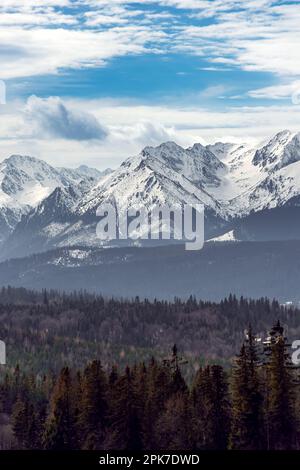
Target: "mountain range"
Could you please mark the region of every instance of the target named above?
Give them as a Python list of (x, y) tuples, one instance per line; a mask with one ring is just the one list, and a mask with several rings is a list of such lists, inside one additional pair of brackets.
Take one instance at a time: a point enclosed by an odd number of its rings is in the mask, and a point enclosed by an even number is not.
[(300, 239), (300, 225), (298, 219), (300, 196), (300, 133), (283, 131), (255, 147), (239, 144), (218, 142), (212, 145), (196, 144), (188, 148), (183, 148), (173, 142), (167, 142), (155, 147), (146, 147), (139, 154), (124, 161), (119, 168), (103, 172), (84, 166), (74, 169), (53, 167), (45, 162), (33, 157), (14, 155), (4, 160), (0, 165), (0, 239), (2, 260), (61, 247), (78, 245), (82, 246), (99, 247), (95, 229), (97, 222), (96, 209), (103, 202), (115, 203), (120, 209), (135, 205), (144, 205), (149, 210), (157, 205), (169, 204), (174, 205), (203, 203), (205, 207), (206, 227), (206, 239), (224, 240), (224, 234), (230, 233), (230, 240), (265, 240)]
[(291, 241), (245, 242), (207, 242), (201, 251), (186, 251), (183, 245), (175, 245), (148, 247), (137, 247), (131, 246), (106, 249), (82, 247), (78, 246), (59, 248), (21, 258), (10, 259), (0, 263), (0, 285), (23, 287), (40, 291), (46, 288), (71, 292), (75, 290), (99, 293), (106, 297), (127, 298), (173, 299), (178, 298), (186, 299), (193, 295), (200, 299), (206, 300), (219, 301), (230, 294), (251, 298), (267, 297), (271, 299), (276, 298), (282, 303), (289, 302), (300, 305), (299, 283), (300, 275), (300, 240)]

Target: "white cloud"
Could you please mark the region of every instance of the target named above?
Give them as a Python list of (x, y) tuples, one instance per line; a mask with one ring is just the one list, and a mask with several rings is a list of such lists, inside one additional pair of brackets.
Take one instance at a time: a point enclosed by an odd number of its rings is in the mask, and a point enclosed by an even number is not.
[[(10, 78), (51, 73), (57, 73), (61, 68), (72, 67), (94, 67), (103, 66), (110, 58), (130, 54), (139, 54), (147, 51), (156, 52), (181, 51), (203, 56), (212, 63), (231, 64), (246, 70), (266, 71), (282, 75), (299, 75), (300, 59), (298, 52), (300, 45), (300, 2), (296, 1), (283, 4), (270, 0), (253, 0), (248, 2), (235, 0), (146, 0), (142, 1), (116, 0), (64, 0), (34, 1), (2, 0), (0, 7), (0, 56), (3, 78)], [(155, 5), (178, 8), (178, 13), (155, 10)], [(199, 21), (208, 16), (212, 18), (212, 24), (200, 26)], [(139, 9), (139, 4), (146, 4), (147, 10)], [(71, 10), (63, 10), (62, 7), (73, 5)], [(191, 24), (186, 26), (186, 15)]]
[(24, 9), (34, 7), (47, 7), (51, 6), (62, 7), (70, 6), (71, 4), (70, 0), (1, 0), (1, 8), (5, 9), (6, 8), (11, 8), (9, 9), (18, 8)]
[(110, 137), (112, 141), (116, 139), (122, 141), (131, 141), (141, 146), (150, 145), (158, 145), (163, 142), (172, 140), (176, 138), (176, 133), (174, 127), (168, 127), (162, 124), (144, 120), (140, 120), (140, 121), (133, 123), (130, 125), (124, 125), (120, 126), (116, 125), (111, 126), (111, 137)]
[[(300, 56), (298, 52), (300, 45), (300, 1), (290, 1), (286, 4), (269, 0), (126, 0), (2, 0), (0, 7), (0, 41), (1, 79), (7, 79), (59, 73), (66, 68), (103, 67), (111, 58), (130, 54), (183, 52), (200, 56), (208, 62), (204, 70), (233, 70), (237, 68), (250, 71), (270, 72), (276, 75), (276, 85), (249, 91), (250, 98), (284, 99), (297, 91), (300, 80)], [(80, 162), (90, 163), (100, 167), (116, 165), (124, 158), (137, 152), (145, 145), (159, 143), (164, 140), (175, 140), (186, 146), (203, 138), (210, 142), (216, 139), (258, 139), (283, 128), (300, 129), (299, 106), (282, 106), (236, 108), (232, 107), (219, 111), (208, 110), (203, 106), (148, 106), (130, 102), (100, 100), (86, 101), (30, 98), (24, 115), (24, 105), (17, 103), (0, 108), (1, 157), (11, 152), (34, 153), (56, 164), (63, 158), (65, 164), (75, 165)], [(206, 98), (222, 96), (229, 89), (217, 84), (198, 92), (196, 103)], [(178, 9), (170, 12), (170, 6)], [(99, 135), (97, 142), (92, 136)], [(61, 9), (69, 6), (73, 9)], [(51, 134), (51, 139), (44, 138)]]
[(224, 93), (228, 92), (230, 89), (231, 88), (220, 84), (221, 85), (210, 86), (203, 90), (199, 93), (199, 97), (201, 98), (208, 99), (206, 98), (219, 97), (217, 98), (223, 97)]
[[(300, 45), (300, 32), (299, 28), (300, 14), (300, 2), (296, 2), (283, 5), (279, 5), (273, 1), (236, 2), (232, 1), (218, 2), (210, 2), (211, 6), (207, 8), (215, 18), (211, 24), (203, 26), (193, 24), (183, 27), (181, 33), (177, 33), (175, 49), (205, 56), (213, 63), (219, 63), (230, 64), (248, 71), (262, 71), (275, 73), (279, 75), (291, 75), (298, 76), (300, 72), (300, 56), (298, 52)], [(203, 11), (197, 14), (193, 13), (192, 17), (202, 18)], [(232, 8), (239, 7), (238, 11)]]
[(121, 28), (116, 27), (105, 31), (96, 32), (92, 31), (79, 31), (64, 29), (48, 29), (36, 28), (29, 30), (14, 28), (0, 29), (0, 44), (1, 78), (5, 79), (55, 73), (64, 67), (78, 68), (83, 67), (101, 66), (112, 57), (145, 52), (145, 46), (149, 40), (162, 40), (164, 34), (133, 26), (128, 26)]
[(54, 26), (63, 25), (72, 25), (77, 24), (77, 19), (71, 15), (62, 14), (50, 9), (46, 11), (38, 11), (30, 10), (26, 12), (14, 12), (0, 13), (0, 25), (3, 27), (13, 27), (22, 25), (25, 26), (29, 25), (34, 26), (38, 26), (43, 25), (47, 26), (56, 25)]
[(283, 99), (290, 98), (292, 101), (294, 94), (300, 94), (300, 80), (296, 80), (288, 83), (271, 86), (253, 90), (248, 93), (251, 97), (263, 99), (263, 98), (270, 99)]
[[(209, 110), (203, 107), (141, 105), (124, 101), (104, 100), (81, 101), (77, 100), (67, 100), (62, 103), (55, 99), (38, 101), (32, 104), (32, 97), (27, 106), (33, 114), (36, 108), (44, 108), (41, 129), (37, 132), (36, 124), (24, 111), (24, 104), (16, 103), (0, 107), (0, 157), (4, 158), (13, 153), (29, 154), (45, 159), (55, 165), (63, 165), (76, 166), (83, 163), (103, 168), (110, 166), (115, 167), (129, 156), (135, 155), (146, 145), (156, 145), (164, 141), (173, 140), (184, 146), (188, 146), (196, 142), (211, 142), (222, 140), (239, 142), (244, 141), (256, 142), (287, 127), (293, 131), (300, 131), (300, 106), (242, 107), (244, 108), (229, 107), (220, 111)], [(74, 133), (59, 131), (57, 127), (63, 118), (57, 110), (61, 104), (79, 120), (73, 129), (84, 127), (86, 122), (86, 109), (90, 110), (87, 122), (100, 123), (107, 133), (106, 139), (95, 140), (89, 130), (88, 140), (78, 140)], [(52, 138), (45, 138), (47, 132), (51, 133)], [(36, 120), (41, 118), (37, 113)]]
[(50, 137), (62, 138), (68, 140), (82, 141), (89, 140), (102, 140), (107, 136), (107, 132), (93, 114), (80, 110), (73, 109), (67, 105), (59, 98), (55, 97), (51, 97), (47, 99), (43, 99), (33, 96), (28, 99), (25, 111), (25, 119), (33, 124), (33, 135), (39, 138)]

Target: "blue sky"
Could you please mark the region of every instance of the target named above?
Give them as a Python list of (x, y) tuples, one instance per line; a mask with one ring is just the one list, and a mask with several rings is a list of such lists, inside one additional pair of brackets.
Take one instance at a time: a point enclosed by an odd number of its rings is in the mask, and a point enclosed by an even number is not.
[(5, 82), (7, 91), (7, 104), (0, 107), (0, 159), (11, 153), (30, 153), (56, 164), (63, 162), (71, 166), (83, 163), (100, 167), (115, 166), (124, 158), (139, 151), (145, 144), (157, 145), (163, 140), (175, 140), (186, 147), (196, 141), (211, 142), (216, 140), (257, 141), (285, 127), (300, 131), (300, 53), (300, 1), (242, 0), (146, 0), (142, 1), (110, 0), (2, 0), (0, 8), (0, 42), (1, 78)]
[[(263, 72), (249, 72), (233, 68), (229, 69), (219, 67), (220, 71), (206, 69), (210, 67), (205, 60), (180, 53), (164, 55), (154, 55), (149, 52), (142, 55), (113, 58), (104, 67), (91, 69), (63, 70), (59, 75), (49, 75), (27, 78), (25, 82), (19, 79), (8, 82), (8, 97), (12, 99), (18, 97), (26, 98), (33, 93), (45, 98), (50, 95), (65, 97), (87, 98), (91, 99), (102, 98), (123, 98), (137, 99), (145, 103), (169, 103), (194, 104), (197, 97), (199, 101), (208, 103), (217, 107), (232, 103), (233, 99), (240, 103), (249, 104), (254, 100), (246, 93), (254, 88), (261, 88), (276, 81), (271, 73)], [(264, 96), (259, 103), (267, 102)]]

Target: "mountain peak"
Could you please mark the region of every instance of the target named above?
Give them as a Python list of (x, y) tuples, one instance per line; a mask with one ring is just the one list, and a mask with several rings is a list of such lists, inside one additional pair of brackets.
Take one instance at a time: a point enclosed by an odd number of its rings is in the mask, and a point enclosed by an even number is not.
[(273, 136), (269, 142), (260, 149), (257, 150), (253, 158), (253, 165), (260, 165), (263, 167), (270, 166), (270, 165), (278, 168), (283, 166), (289, 163), (287, 159), (284, 163), (284, 155), (286, 147), (290, 142), (293, 138), (294, 134), (289, 130), (285, 130), (280, 132)]
[(243, 149), (245, 149), (245, 145), (244, 144), (240, 144), (230, 143), (218, 141), (213, 144), (210, 144), (206, 146), (206, 150), (207, 149), (213, 153), (218, 159), (224, 162), (230, 160), (230, 159), (235, 157), (235, 154), (238, 149), (240, 149), (242, 153)]
[(86, 165), (80, 165), (77, 169), (76, 167), (76, 171), (84, 176), (93, 178), (96, 180), (98, 180), (104, 176), (105, 176), (111, 173), (113, 171), (109, 168), (108, 168), (103, 171), (101, 171), (95, 168), (90, 167)]
[[(54, 204), (67, 199), (74, 200), (78, 191), (78, 197), (89, 190), (102, 175), (98, 170), (90, 169), (91, 173), (72, 169), (56, 168), (44, 161), (37, 158), (26, 155), (14, 154), (4, 160), (0, 163), (0, 225), (1, 229), (0, 242), (7, 237), (21, 220), (22, 216), (27, 214), (54, 192), (52, 199)], [(71, 185), (74, 188), (73, 195), (70, 189)], [(62, 189), (55, 188), (66, 188), (63, 194)]]
[[(254, 148), (246, 145), (220, 142), (205, 146), (199, 142), (188, 148), (184, 148), (172, 141), (165, 142), (156, 147), (147, 146), (137, 155), (124, 161), (121, 166), (106, 177), (98, 176), (101, 172), (83, 165), (76, 169), (56, 168), (36, 158), (19, 155), (13, 155), (0, 165), (0, 227), (4, 226), (3, 239), (9, 237), (13, 229), (22, 238), (24, 225), (34, 238), (39, 232), (42, 239), (53, 240), (53, 243), (87, 242), (96, 243), (94, 229), (96, 208), (104, 202), (116, 201), (121, 210), (136, 205), (144, 205), (148, 208), (162, 204), (205, 203), (208, 215), (225, 220), (265, 209), (284, 205), (293, 198), (300, 198), (300, 134), (285, 130), (276, 134), (263, 146)], [(23, 225), (16, 227), (21, 218), (24, 213)]]
[(7, 161), (15, 163), (18, 163), (24, 161), (35, 161), (39, 160), (35, 157), (30, 156), (26, 155), (17, 154), (13, 154), (11, 155), (4, 160)]
[(204, 146), (200, 143), (197, 143), (193, 144), (193, 146), (189, 148), (189, 150), (197, 152), (205, 150), (205, 146)]
[(147, 146), (142, 150), (141, 154), (143, 157), (152, 156), (162, 156), (167, 153), (167, 154), (172, 153), (182, 153), (185, 151), (184, 150), (181, 146), (176, 143), (172, 141), (167, 141), (155, 147), (151, 146)]
[(291, 136), (292, 134), (292, 132), (290, 130), (286, 129), (284, 130), (279, 132), (275, 135), (273, 139), (277, 139), (279, 140), (284, 139)]
[(5, 163), (19, 168), (25, 165), (43, 165), (43, 166), (47, 165), (47, 163), (35, 157), (30, 156), (26, 155), (14, 154), (2, 161)]

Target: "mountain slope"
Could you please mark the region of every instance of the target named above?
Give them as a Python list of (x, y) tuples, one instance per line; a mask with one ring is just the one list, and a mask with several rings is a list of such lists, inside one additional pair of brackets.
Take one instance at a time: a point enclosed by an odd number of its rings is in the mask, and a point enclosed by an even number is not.
[[(261, 148), (255, 151), (251, 162), (248, 162), (249, 185), (245, 180), (245, 188), (239, 195), (230, 200), (231, 207), (237, 216), (244, 216), (254, 212), (283, 206), (300, 194), (300, 134), (293, 134), (288, 131), (283, 131), (274, 136), (268, 143)], [(253, 151), (248, 153), (248, 160), (251, 156)], [(243, 165), (247, 160), (244, 154)], [(237, 170), (240, 172), (239, 165)]]
[[(220, 184), (212, 169), (208, 173), (206, 169), (207, 163), (203, 164), (199, 157), (190, 156), (190, 150), (185, 153), (180, 153), (176, 144), (167, 143), (157, 148), (146, 148), (136, 157), (128, 159), (114, 172), (95, 186), (78, 205), (77, 210), (78, 215), (94, 212), (100, 203), (114, 201), (121, 209), (132, 205), (141, 205), (149, 209), (159, 204), (180, 205), (184, 203), (202, 203), (217, 212), (222, 210), (221, 205), (205, 190), (208, 185)], [(217, 171), (223, 165), (210, 153)], [(171, 151), (166, 155), (165, 151), (171, 147)]]
[(185, 251), (184, 247), (176, 245), (164, 247), (146, 248), (129, 247), (105, 249), (91, 249), (87, 247), (74, 247), (62, 248), (24, 258), (10, 260), (0, 264), (0, 285), (21, 286), (40, 290), (45, 288), (71, 291), (75, 289), (101, 293), (106, 296), (133, 298), (137, 296), (162, 299), (187, 298), (193, 294), (200, 299), (218, 301), (231, 293), (240, 296), (255, 298), (266, 297), (273, 298), (277, 297), (281, 302), (293, 301), (298, 304), (300, 299), (299, 290), (300, 268), (298, 259), (300, 255), (300, 241), (247, 242), (206, 243), (203, 250), (192, 252)]
[[(213, 162), (215, 170), (223, 169), (223, 164), (211, 153), (202, 149), (204, 156), (200, 158), (200, 152), (194, 148), (187, 151), (188, 160), (178, 152), (175, 159), (173, 151), (171, 161), (167, 158), (166, 149), (178, 150), (176, 144), (167, 143), (158, 149), (147, 148), (134, 158), (126, 160), (116, 171), (104, 177), (90, 190), (81, 192), (81, 196), (74, 200), (66, 211), (64, 219), (53, 207), (53, 199), (52, 195), (33, 211), (23, 218), (7, 243), (3, 247), (6, 257), (13, 255), (22, 255), (25, 251), (28, 253), (51, 247), (81, 244), (92, 246), (99, 246), (100, 242), (96, 237), (96, 226), (99, 220), (96, 216), (96, 210), (102, 203), (113, 203), (120, 211), (127, 210), (127, 206), (146, 206), (149, 211), (157, 205), (174, 205), (179, 208), (183, 204), (204, 204), (210, 211), (210, 218), (215, 224), (222, 223), (222, 209), (219, 203), (201, 186), (205, 186), (204, 181), (207, 185), (219, 184), (218, 179), (213, 177), (212, 171), (202, 171), (208, 163), (200, 159), (207, 157)], [(53, 214), (50, 220), (44, 216), (45, 212), (45, 202), (47, 207), (52, 207)], [(198, 181), (198, 187), (191, 182), (192, 178)], [(183, 165), (190, 179), (183, 174)], [(200, 172), (205, 178), (199, 178)], [(178, 166), (181, 171), (175, 171)]]
[(66, 188), (71, 185), (77, 185), (83, 182), (90, 188), (93, 185), (101, 178), (102, 173), (97, 170), (84, 167), (76, 169), (55, 168), (43, 161), (29, 156), (13, 155), (0, 163), (0, 242), (5, 240), (14, 229), (21, 219), (23, 215), (27, 214), (58, 187)]
[[(101, 175), (98, 171), (84, 167), (74, 170), (53, 168), (43, 162), (26, 159), (30, 157), (13, 157), (2, 163), (2, 198), (0, 227), (11, 218), (8, 234), (13, 231), (2, 248), (2, 257), (18, 253), (21, 257), (29, 248), (33, 251), (78, 244), (88, 246), (99, 246), (99, 241), (96, 237), (96, 210), (102, 203), (112, 203), (120, 212), (132, 206), (145, 207), (148, 211), (159, 205), (205, 204), (206, 238), (218, 237), (229, 231), (239, 229), (239, 233), (247, 233), (240, 228), (247, 225), (253, 214), (278, 208), (298, 207), (300, 198), (300, 134), (282, 131), (254, 149), (246, 145), (219, 142), (206, 146), (197, 144), (185, 149), (173, 142), (167, 142), (155, 147), (145, 147), (140, 154), (124, 161), (119, 168)], [(300, 238), (298, 224), (289, 218), (289, 223), (293, 224), (293, 237)], [(283, 233), (272, 220), (275, 238), (281, 239)], [(8, 171), (11, 166), (16, 167), (16, 172)], [(64, 188), (59, 192), (55, 191), (56, 187)], [(257, 239), (253, 233), (250, 238)]]

